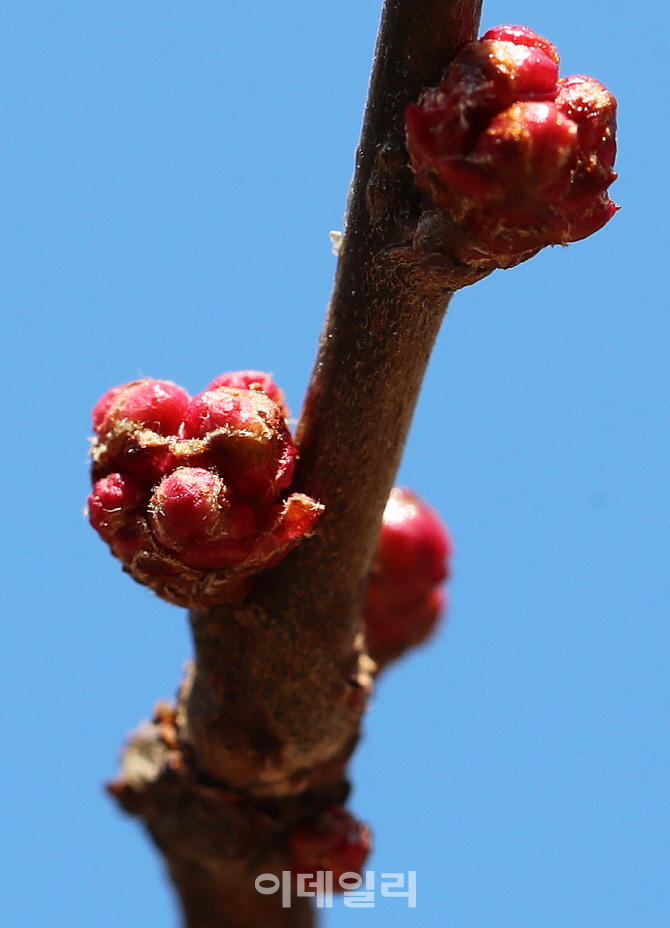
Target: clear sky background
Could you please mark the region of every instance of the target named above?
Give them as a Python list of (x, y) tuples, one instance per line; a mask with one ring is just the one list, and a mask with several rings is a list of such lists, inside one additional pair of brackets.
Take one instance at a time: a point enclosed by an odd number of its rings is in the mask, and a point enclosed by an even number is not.
[[(8, 928), (156, 928), (177, 924), (160, 863), (139, 829), (102, 794), (126, 732), (174, 691), (190, 649), (184, 613), (128, 580), (84, 520), (90, 407), (107, 387), (146, 375), (175, 380), (196, 393), (223, 370), (251, 367), (273, 371), (298, 413), (336, 266), (327, 232), (341, 227), (380, 10), (380, 0), (243, 0), (6, 0), (0, 8), (2, 144), (0, 148), (0, 287), (3, 315), (3, 645), (0, 651), (0, 723), (4, 745), (0, 776), (0, 922)], [(378, 847), (368, 866), (378, 871), (418, 871), (418, 908), (382, 898), (372, 910), (333, 909), (328, 926), (458, 928), (666, 928), (670, 924), (668, 742), (669, 495), (667, 233), (668, 196), (667, 9), (664, 5), (488, 0), (482, 26), (524, 22), (559, 44), (563, 74), (589, 72), (608, 85), (620, 101), (620, 178), (611, 193), (624, 208), (598, 236), (494, 276), (455, 296), (430, 366), (399, 480), (429, 498), (450, 524), (457, 548), (449, 624), (433, 643), (382, 680), (355, 764), (353, 809), (372, 824)]]

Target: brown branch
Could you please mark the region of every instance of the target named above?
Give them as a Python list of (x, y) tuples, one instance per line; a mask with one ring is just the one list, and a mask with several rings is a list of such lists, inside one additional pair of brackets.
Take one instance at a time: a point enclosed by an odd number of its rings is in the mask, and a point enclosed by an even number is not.
[(311, 809), (346, 798), (344, 771), (357, 737), (370, 683), (370, 667), (359, 633), (362, 595), (385, 504), (396, 473), (425, 368), (451, 292), (483, 275), (450, 259), (448, 243), (459, 235), (442, 216), (423, 212), (405, 149), (403, 112), (427, 84), (436, 83), (459, 47), (475, 37), (482, 0), (388, 0), (384, 11), (333, 297), (297, 435), (301, 458), (294, 487), (326, 504), (316, 535), (277, 569), (268, 572), (245, 603), (191, 614), (195, 646), (195, 671), (182, 693), (179, 715), (158, 721), (136, 736), (126, 755), (122, 775), (111, 790), (127, 810), (142, 817), (164, 856), (181, 898), (188, 928), (255, 925), (300, 928), (310, 924), (311, 914), (303, 905), (281, 910), (278, 896), (259, 896), (253, 880), (260, 872), (278, 872), (287, 867), (283, 838), (288, 827)]
[[(242, 606), (224, 607), (191, 616), (196, 646), (196, 673), (188, 706), (189, 740), (199, 764), (208, 774), (255, 792), (289, 793), (303, 786), (302, 773), (327, 760), (349, 743), (357, 730), (362, 704), (355, 691), (367, 681), (353, 644), (359, 626), (362, 595), (385, 504), (397, 470), (425, 369), (451, 291), (474, 280), (472, 269), (449, 263), (442, 252), (430, 252), (431, 236), (439, 233), (422, 215), (420, 199), (409, 168), (404, 135), (403, 111), (427, 82), (436, 81), (459, 47), (474, 36), (481, 3), (468, 0), (396, 0), (387, 4), (377, 48), (369, 98), (333, 297), (297, 436), (301, 459), (294, 486), (326, 505), (316, 536), (271, 574)], [(442, 245), (445, 220), (436, 220)]]
[(280, 874), (287, 866), (281, 839), (281, 810), (278, 805), (252, 803), (240, 795), (202, 782), (182, 755), (177, 746), (174, 714), (164, 705), (158, 709), (153, 721), (145, 724), (136, 732), (125, 754), (121, 776), (108, 789), (127, 812), (143, 819), (155, 843), (164, 856), (180, 902), (185, 926), (192, 928), (308, 928), (315, 922), (309, 899), (292, 897), (290, 908), (283, 908), (278, 896), (261, 894), (255, 890), (255, 876), (266, 873)]

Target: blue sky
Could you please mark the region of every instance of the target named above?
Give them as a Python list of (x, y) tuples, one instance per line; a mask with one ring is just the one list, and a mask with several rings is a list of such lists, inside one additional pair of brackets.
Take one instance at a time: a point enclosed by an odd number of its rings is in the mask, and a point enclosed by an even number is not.
[[(273, 371), (297, 414), (308, 377), (335, 267), (327, 232), (341, 227), (380, 10), (377, 0), (222, 3), (218, 0), (68, 0), (64, 3), (6, 0), (0, 10), (3, 143), (0, 149), (0, 290), (4, 311), (3, 606), (5, 637), (0, 659), (0, 713), (3, 735), (0, 921), (16, 928), (174, 925), (177, 917), (158, 860), (135, 824), (121, 816), (102, 793), (125, 734), (176, 686), (190, 648), (183, 614), (125, 578), (84, 519), (90, 407), (107, 387), (145, 375), (175, 380), (196, 393), (221, 371), (248, 367)], [(668, 752), (669, 581), (667, 224), (666, 11), (639, 4), (492, 2), (485, 3), (483, 29), (502, 22), (525, 23), (556, 42), (563, 57), (562, 73), (591, 73), (610, 87), (620, 101), (620, 178), (611, 193), (624, 208), (600, 235), (569, 248), (548, 250), (523, 267), (498, 273), (455, 297), (433, 356), (399, 479), (428, 498), (450, 524), (457, 550), (449, 623), (433, 644), (405, 661), (381, 682), (354, 767), (353, 808), (374, 827), (377, 849), (369, 865), (379, 872), (417, 870), (417, 909), (387, 898), (360, 912), (333, 909), (328, 925), (456, 928), (663, 928), (670, 922)]]

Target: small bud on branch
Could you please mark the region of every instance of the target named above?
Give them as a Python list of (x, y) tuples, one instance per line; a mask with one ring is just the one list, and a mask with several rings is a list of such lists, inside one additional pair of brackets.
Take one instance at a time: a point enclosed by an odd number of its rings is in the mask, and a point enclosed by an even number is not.
[(333, 806), (317, 814), (314, 819), (296, 826), (290, 831), (288, 839), (292, 871), (296, 874), (313, 873), (317, 871), (328, 871), (332, 873), (333, 887), (334, 892), (344, 891), (338, 880), (347, 873), (360, 873), (371, 849), (371, 837), (369, 828), (340, 806)]
[(379, 541), (367, 587), (364, 611), (364, 622), (369, 654), (380, 667), (397, 658), (406, 650), (423, 642), (431, 635), (446, 604), (446, 593), (439, 587), (449, 576), (453, 545), (448, 531), (438, 514), (414, 493), (408, 489), (395, 488), (391, 493), (385, 509)]

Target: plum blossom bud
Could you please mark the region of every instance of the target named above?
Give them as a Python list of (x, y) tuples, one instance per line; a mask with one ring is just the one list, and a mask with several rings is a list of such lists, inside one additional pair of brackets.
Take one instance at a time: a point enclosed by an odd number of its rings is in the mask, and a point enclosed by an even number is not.
[(436, 512), (410, 490), (395, 488), (391, 493), (385, 510), (377, 549), (368, 581), (364, 610), (364, 625), (370, 655), (380, 666), (397, 657), (408, 648), (421, 643), (431, 634), (446, 605), (446, 593), (439, 587), (449, 576), (453, 547), (448, 530)]
[(269, 374), (257, 371), (237, 371), (219, 375), (208, 386), (206, 390), (211, 391), (223, 386), (241, 389), (255, 390), (263, 393), (276, 403), (285, 418), (289, 418), (290, 412), (285, 403), (284, 393)]
[(113, 554), (125, 564), (130, 563), (136, 555), (152, 544), (150, 533), (146, 524), (145, 514), (148, 497), (145, 487), (129, 475), (114, 473), (96, 481), (88, 501), (88, 514), (91, 525), (109, 546)]
[(245, 559), (253, 548), (256, 519), (250, 506), (234, 498), (230, 490), (219, 476), (212, 472), (198, 468), (180, 467), (164, 478), (155, 489), (148, 507), (149, 522), (155, 538), (164, 547), (179, 554), (181, 560), (189, 566), (210, 569), (230, 567)]
[(127, 521), (129, 514), (134, 512), (141, 503), (146, 502), (146, 492), (141, 485), (130, 476), (114, 473), (97, 481), (88, 500), (88, 513), (91, 524), (106, 542), (111, 543), (117, 534), (120, 526)]
[(288, 493), (297, 453), (281, 409), (268, 393), (281, 397), (281, 392), (267, 375), (254, 371), (222, 375), (217, 381), (226, 380), (241, 386), (218, 386), (191, 399), (183, 389), (169, 382), (146, 379), (109, 390), (94, 407), (93, 422), (97, 440), (92, 450), (94, 488), (88, 503), (91, 523), (132, 576), (175, 604), (198, 608), (239, 600), (250, 590), (258, 571), (277, 565), (312, 530), (323, 507), (305, 494)]
[(93, 450), (94, 478), (113, 472), (128, 472), (149, 487), (177, 465), (169, 449), (170, 440), (175, 438), (180, 427), (183, 413), (190, 401), (188, 393), (172, 382), (147, 378), (113, 388), (104, 394), (93, 409), (93, 424), (98, 440)]
[(296, 450), (282, 414), (277, 405), (262, 392), (228, 387), (219, 387), (195, 397), (184, 411), (180, 436), (186, 440), (201, 439), (192, 443), (192, 453), (184, 444), (181, 448), (181, 460), (214, 466), (236, 489), (242, 496), (270, 501), (279, 498), (280, 492), (290, 486), (295, 464)]
[(288, 839), (292, 870), (294, 874), (314, 873), (319, 870), (332, 872), (334, 892), (343, 891), (338, 879), (346, 873), (361, 873), (363, 867), (371, 848), (371, 835), (367, 825), (359, 821), (341, 806), (333, 806), (318, 815), (315, 819), (296, 826), (289, 832)]
[(558, 56), (553, 44), (524, 26), (499, 26), (462, 50), (445, 74), (439, 88), (425, 91), (419, 102), (406, 108), (408, 150), (417, 183), (430, 197), (434, 205), (448, 213), (474, 239), (462, 256), (466, 263), (482, 266), (511, 266), (550, 244), (566, 244), (585, 237), (603, 226), (618, 209), (605, 192), (616, 177), (613, 167), (616, 150), (616, 100), (602, 84), (585, 75), (558, 79)]
[(136, 425), (140, 425), (161, 435), (176, 435), (182, 420), (183, 413), (190, 400), (189, 394), (172, 382), (150, 379), (144, 379), (111, 389), (97, 402), (92, 414), (95, 431), (99, 436), (103, 436), (114, 430), (121, 421), (129, 421)]

